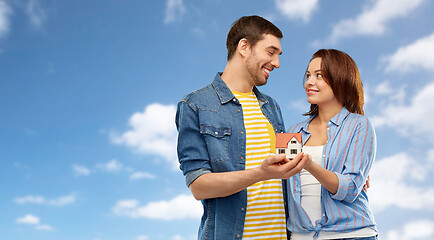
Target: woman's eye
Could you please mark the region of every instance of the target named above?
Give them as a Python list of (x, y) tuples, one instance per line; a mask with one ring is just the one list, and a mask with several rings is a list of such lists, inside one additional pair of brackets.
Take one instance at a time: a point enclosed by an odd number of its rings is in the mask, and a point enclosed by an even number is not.
[(321, 74), (317, 74), (317, 78), (322, 78), (322, 75)]

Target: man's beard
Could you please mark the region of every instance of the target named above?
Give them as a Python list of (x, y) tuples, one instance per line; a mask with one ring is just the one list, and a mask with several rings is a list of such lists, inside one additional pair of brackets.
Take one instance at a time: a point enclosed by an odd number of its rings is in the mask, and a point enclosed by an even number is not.
[(246, 65), (247, 70), (254, 84), (254, 86), (261, 86), (266, 84), (267, 82), (267, 81), (266, 77), (264, 82), (261, 78), (263, 74), (262, 72), (262, 68), (260, 68), (260, 71), (256, 71), (253, 69), (255, 69), (254, 67), (252, 68), (249, 60), (247, 60)]

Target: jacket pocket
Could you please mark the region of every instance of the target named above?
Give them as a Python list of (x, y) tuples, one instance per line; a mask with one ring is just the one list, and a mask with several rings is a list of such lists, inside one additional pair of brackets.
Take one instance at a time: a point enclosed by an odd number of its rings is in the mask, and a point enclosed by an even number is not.
[[(203, 136), (205, 140), (207, 147), (208, 152), (212, 165), (219, 164), (229, 160), (229, 138), (231, 134), (231, 129), (224, 127), (219, 127), (208, 125), (201, 125), (200, 132)], [(213, 166), (218, 168), (223, 167)]]

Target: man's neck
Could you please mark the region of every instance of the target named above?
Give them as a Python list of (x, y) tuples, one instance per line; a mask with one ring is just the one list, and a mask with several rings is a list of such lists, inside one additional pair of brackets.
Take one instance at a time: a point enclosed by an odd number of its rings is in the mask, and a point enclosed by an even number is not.
[(254, 85), (253, 85), (248, 81), (248, 77), (243, 75), (242, 73), (244, 72), (242, 66), (235, 66), (235, 64), (230, 64), (228, 63), (222, 75), (221, 76), (222, 80), (226, 83), (230, 90), (243, 93), (252, 92)]

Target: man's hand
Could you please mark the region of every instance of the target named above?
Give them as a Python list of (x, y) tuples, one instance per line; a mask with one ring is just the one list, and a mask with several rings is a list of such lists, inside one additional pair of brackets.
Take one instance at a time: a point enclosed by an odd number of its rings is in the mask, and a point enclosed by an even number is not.
[(363, 185), (363, 189), (366, 193), (367, 191), (370, 186), (370, 177), (368, 174), (364, 187)]
[(263, 175), (264, 180), (273, 179), (286, 179), (296, 174), (303, 169), (308, 160), (310, 156), (308, 154), (300, 153), (292, 160), (287, 159), (285, 154), (277, 154), (269, 157), (264, 160), (262, 164), (259, 168), (260, 171)]

